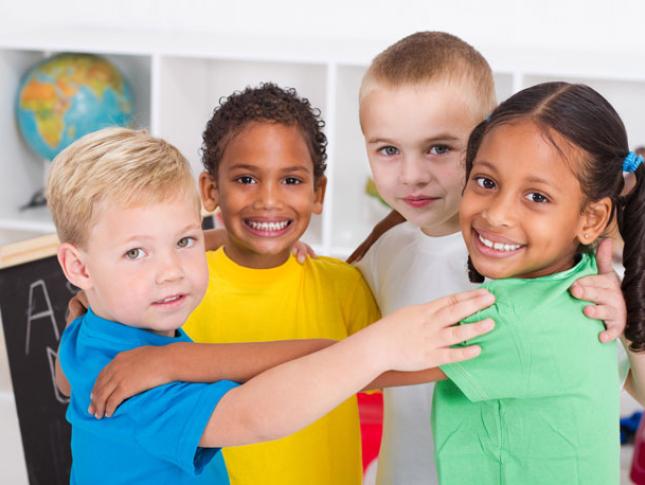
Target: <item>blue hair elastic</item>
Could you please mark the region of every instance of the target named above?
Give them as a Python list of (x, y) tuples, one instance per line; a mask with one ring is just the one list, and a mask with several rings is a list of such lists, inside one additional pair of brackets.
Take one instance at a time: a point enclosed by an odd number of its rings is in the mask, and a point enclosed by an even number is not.
[(639, 155), (632, 151), (630, 151), (623, 161), (623, 172), (632, 173), (636, 171), (639, 166), (643, 163), (643, 157)]

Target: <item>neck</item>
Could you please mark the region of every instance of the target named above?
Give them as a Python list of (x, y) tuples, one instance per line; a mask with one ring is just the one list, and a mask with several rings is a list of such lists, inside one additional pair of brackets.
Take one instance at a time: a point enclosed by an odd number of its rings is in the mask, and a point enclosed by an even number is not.
[(253, 269), (271, 269), (282, 265), (288, 260), (291, 255), (291, 250), (285, 250), (275, 254), (264, 254), (258, 253), (241, 248), (233, 244), (225, 244), (223, 248), (224, 252), (232, 261), (241, 266)]

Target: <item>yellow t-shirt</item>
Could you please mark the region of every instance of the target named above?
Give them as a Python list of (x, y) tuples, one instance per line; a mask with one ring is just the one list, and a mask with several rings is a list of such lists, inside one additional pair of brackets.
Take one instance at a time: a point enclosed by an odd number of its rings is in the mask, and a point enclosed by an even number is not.
[[(220, 249), (207, 255), (210, 274), (209, 287), (201, 304), (192, 314), (183, 328), (195, 342), (223, 343), (318, 338), (342, 339), (380, 318), (379, 311), (371, 292), (357, 269), (339, 260), (324, 257), (308, 258), (303, 266), (292, 257), (280, 267), (262, 270), (248, 268), (237, 265)], [(360, 431), (356, 398), (352, 397), (315, 423), (288, 437), (270, 442), (224, 449), (224, 456), (232, 485), (356, 485), (361, 483), (361, 460)]]

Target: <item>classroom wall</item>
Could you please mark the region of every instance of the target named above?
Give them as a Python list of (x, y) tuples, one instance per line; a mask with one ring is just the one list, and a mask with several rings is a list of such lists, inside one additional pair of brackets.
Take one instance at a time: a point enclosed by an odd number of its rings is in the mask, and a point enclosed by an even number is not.
[(234, 35), (295, 38), (310, 37), (354, 38), (381, 41), (385, 44), (416, 30), (442, 30), (453, 32), (481, 48), (507, 45), (597, 51), (645, 51), (645, 35), (642, 28), (645, 17), (645, 2), (638, 0), (618, 0), (614, 2), (603, 0), (442, 0), (330, 0), (316, 2), (303, 0), (238, 0), (231, 2), (212, 0), (55, 0), (0, 0), (0, 31), (27, 26), (81, 26), (133, 29), (203, 31)]

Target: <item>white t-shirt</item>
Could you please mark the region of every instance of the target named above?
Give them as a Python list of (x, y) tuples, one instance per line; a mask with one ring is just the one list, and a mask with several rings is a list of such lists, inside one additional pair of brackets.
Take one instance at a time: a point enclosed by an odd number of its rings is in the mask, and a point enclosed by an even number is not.
[[(424, 234), (418, 227), (406, 222), (385, 233), (370, 249), (363, 259), (357, 264), (371, 288), (383, 315), (409, 305), (428, 302), (447, 295), (472, 289), (477, 286), (470, 283), (467, 274), (467, 251), (460, 232), (445, 237), (431, 237)], [(433, 441), (430, 424), (430, 415), (434, 384), (384, 389), (384, 414), (382, 443), (378, 460), (377, 485), (424, 485), (437, 483)]]

